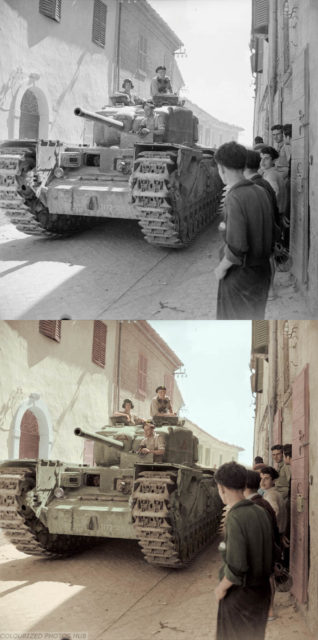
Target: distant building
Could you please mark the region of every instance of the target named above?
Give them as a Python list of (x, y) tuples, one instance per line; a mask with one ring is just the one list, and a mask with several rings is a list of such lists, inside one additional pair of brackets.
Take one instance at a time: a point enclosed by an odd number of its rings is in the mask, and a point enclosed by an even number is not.
[(0, 321), (1, 369), (0, 405), (0, 450), (2, 459), (37, 458), (51, 458), (74, 462), (92, 462), (92, 442), (75, 437), (73, 433), (75, 427), (83, 427), (95, 431), (109, 423), (109, 416), (120, 408), (125, 397), (132, 399), (134, 406), (133, 413), (141, 417), (150, 418), (150, 403), (157, 386), (165, 383), (172, 398), (174, 410), (178, 411), (184, 403), (173, 374), (183, 364), (151, 326), (145, 321), (128, 322), (112, 321), (30, 321)]
[(194, 103), (187, 99), (185, 101), (185, 106), (193, 111), (194, 115), (198, 117), (199, 121), (198, 134), (199, 132), (199, 143), (205, 146), (218, 148), (222, 144), (233, 140), (237, 142), (240, 131), (245, 131), (242, 127), (224, 122), (217, 119)]
[(217, 467), (226, 462), (234, 461), (238, 461), (238, 456), (239, 452), (244, 450), (243, 448), (220, 440), (212, 436), (190, 420), (186, 419), (185, 422), (185, 426), (193, 431), (194, 435), (198, 437), (199, 441), (198, 449), (199, 457), (198, 462), (204, 466), (212, 468)]
[(271, 447), (275, 444), (292, 444), (291, 483), (291, 524), (290, 547), (290, 570), (293, 580), (291, 591), (306, 620), (314, 635), (318, 625), (318, 546), (316, 533), (318, 529), (318, 511), (315, 507), (318, 503), (318, 465), (317, 452), (318, 430), (318, 396), (317, 392), (318, 370), (318, 321), (272, 320), (270, 321), (252, 321), (252, 344), (251, 348), (252, 388), (255, 398), (254, 455), (261, 455), (266, 463), (273, 465)]

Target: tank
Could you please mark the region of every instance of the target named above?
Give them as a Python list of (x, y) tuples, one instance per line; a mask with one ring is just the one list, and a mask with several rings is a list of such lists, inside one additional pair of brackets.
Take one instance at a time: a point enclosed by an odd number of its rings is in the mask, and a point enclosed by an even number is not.
[[(183, 106), (175, 95), (155, 96), (154, 129), (146, 134), (142, 122), (145, 115), (141, 104), (128, 105), (126, 96), (118, 92), (111, 97), (111, 104), (96, 112), (89, 111), (80, 107), (74, 108), (74, 115), (93, 122), (93, 146), (69, 146), (59, 141), (29, 140), (8, 141), (0, 145), (0, 205), (20, 211), (17, 221), (25, 233), (39, 233), (41, 229), (48, 234), (68, 235), (87, 228), (104, 218), (120, 218), (138, 221), (146, 241), (154, 245), (176, 248), (188, 245), (198, 232), (214, 218), (220, 202), (223, 187), (214, 160), (214, 150), (197, 145), (198, 120), (191, 111)], [(21, 209), (21, 196), (25, 207)]]
[(33, 555), (65, 556), (79, 551), (108, 538), (120, 538), (137, 540), (147, 563), (180, 569), (188, 564), (200, 550), (213, 540), (219, 528), (223, 507), (219, 497), (212, 469), (204, 468), (197, 464), (198, 440), (175, 416), (156, 419), (156, 432), (165, 438), (165, 455), (160, 463), (153, 454), (142, 455), (138, 453), (144, 433), (142, 425), (128, 425), (123, 423), (123, 418), (112, 417), (112, 423), (96, 433), (75, 427), (74, 436), (94, 441), (94, 466), (71, 464), (50, 460), (16, 460), (2, 463), (0, 467), (0, 525), (11, 542), (21, 551)]

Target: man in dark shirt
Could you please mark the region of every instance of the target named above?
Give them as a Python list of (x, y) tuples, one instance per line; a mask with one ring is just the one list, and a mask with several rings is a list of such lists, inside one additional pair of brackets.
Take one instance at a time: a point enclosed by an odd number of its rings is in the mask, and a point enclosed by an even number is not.
[(225, 526), (225, 542), (222, 551), (224, 563), (220, 573), (220, 583), (214, 592), (219, 603), (216, 640), (263, 640), (264, 636), (270, 601), (270, 587), (269, 578), (273, 571), (273, 535), (271, 522), (265, 510), (244, 497), (247, 473), (245, 468), (234, 461), (220, 466), (215, 475), (219, 493), (222, 500), (230, 509), (227, 516)]
[(221, 179), (227, 185), (228, 189), (224, 202), (225, 242), (222, 259), (215, 271), (216, 278), (219, 282), (217, 308), (217, 319), (260, 319), (264, 318), (266, 304), (271, 277), (270, 260), (274, 245), (274, 224), (272, 204), (265, 190), (244, 177), (243, 173), (246, 163), (247, 150), (242, 146), (235, 142), (224, 143), (217, 151), (215, 157)]

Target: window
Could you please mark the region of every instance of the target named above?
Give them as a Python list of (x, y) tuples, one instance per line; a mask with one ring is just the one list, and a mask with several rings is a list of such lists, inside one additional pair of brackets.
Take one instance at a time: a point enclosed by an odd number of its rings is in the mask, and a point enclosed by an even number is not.
[(210, 448), (206, 448), (205, 453), (205, 466), (209, 466), (210, 464)]
[(138, 69), (144, 71), (146, 74), (147, 68), (147, 39), (144, 35), (140, 35), (138, 45), (138, 61), (137, 65)]
[(219, 466), (222, 464), (223, 454), (220, 454), (219, 457)]
[(252, 7), (252, 32), (255, 33), (267, 35), (268, 34), (269, 14), (269, 0), (253, 0)]
[(92, 41), (96, 44), (101, 47), (105, 47), (106, 37), (106, 26), (107, 6), (100, 0), (95, 0), (94, 5), (93, 21), (92, 34)]
[(252, 353), (259, 354), (268, 354), (269, 334), (269, 329), (267, 320), (252, 320)]
[(58, 342), (60, 342), (61, 338), (61, 320), (54, 321), (52, 320), (41, 320), (43, 321), (39, 321), (39, 331), (41, 334)]
[(205, 134), (205, 145), (208, 146), (210, 145), (210, 129), (206, 129)]
[(147, 359), (144, 355), (140, 354), (139, 353), (138, 370), (138, 392), (142, 394), (142, 395), (146, 395), (147, 381)]
[(39, 12), (44, 15), (58, 22), (62, 21), (61, 20), (61, 8), (62, 0), (40, 0), (39, 5)]
[(107, 326), (102, 321), (94, 321), (93, 347), (92, 348), (92, 361), (97, 365), (103, 368), (105, 367), (106, 357), (106, 346)]

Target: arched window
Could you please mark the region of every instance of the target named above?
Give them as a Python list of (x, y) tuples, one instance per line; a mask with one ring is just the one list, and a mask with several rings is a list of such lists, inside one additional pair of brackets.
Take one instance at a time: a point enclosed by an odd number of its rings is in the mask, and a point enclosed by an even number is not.
[(21, 101), (20, 111), (20, 116), (19, 139), (38, 139), (39, 135), (39, 125), (40, 119), (38, 101), (35, 95), (32, 91), (28, 89), (24, 94)]
[(24, 414), (22, 418), (20, 432), (19, 459), (29, 458), (31, 459), (35, 459), (39, 457), (39, 432), (38, 423), (36, 418), (34, 414), (28, 409)]

